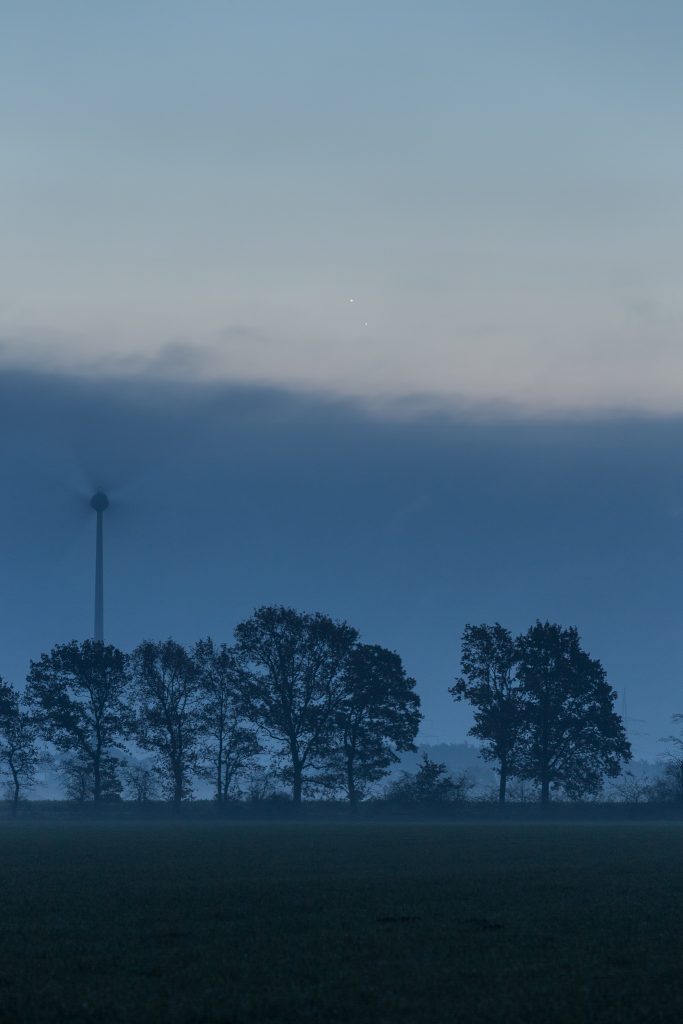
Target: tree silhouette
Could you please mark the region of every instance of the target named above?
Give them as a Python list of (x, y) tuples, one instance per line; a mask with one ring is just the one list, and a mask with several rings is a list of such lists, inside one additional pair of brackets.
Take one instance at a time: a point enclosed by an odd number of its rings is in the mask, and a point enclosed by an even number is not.
[(134, 800), (139, 804), (147, 803), (156, 796), (156, 781), (152, 765), (145, 761), (134, 760), (126, 763), (123, 769), (124, 780)]
[(598, 792), (605, 776), (615, 778), (632, 755), (621, 719), (614, 709), (617, 694), (608, 683), (601, 663), (582, 650), (577, 629), (539, 621), (517, 640), (517, 673), (523, 696), (523, 729), (514, 773), (541, 785), (541, 803), (549, 802), (551, 787), (561, 788), (571, 799)]
[(517, 654), (514, 640), (509, 630), (496, 623), (492, 625), (466, 626), (462, 637), (461, 675), (449, 692), (458, 700), (466, 699), (474, 708), (474, 724), (469, 731), (470, 735), (482, 741), (481, 753), (485, 759), (493, 762), (499, 777), (498, 799), (501, 804), (505, 802), (507, 782), (514, 767), (514, 759), (522, 727), (522, 696), (515, 670)]
[(345, 675), (343, 696), (334, 715), (334, 744), (325, 775), (335, 785), (343, 788), (354, 811), (371, 784), (385, 777), (392, 763), (398, 762), (397, 752), (415, 750), (414, 741), (421, 718), (419, 698), (415, 691), (415, 680), (408, 677), (398, 654), (377, 645), (357, 644), (351, 653)]
[[(667, 759), (665, 773), (676, 801), (683, 801), (683, 731), (678, 735), (671, 735), (665, 738), (662, 742), (668, 742), (669, 748), (666, 755)], [(683, 726), (683, 714), (674, 714), (672, 718), (673, 725)]]
[(9, 778), (13, 816), (17, 813), (21, 792), (33, 783), (39, 759), (36, 743), (37, 731), (34, 723), (28, 713), (22, 708), (19, 693), (0, 677), (0, 764)]
[(105, 767), (110, 772), (115, 761), (113, 750), (120, 748), (130, 728), (130, 717), (125, 702), (128, 680), (125, 657), (117, 648), (90, 640), (79, 643), (75, 641), (54, 647), (50, 654), (43, 654), (38, 662), (32, 662), (27, 681), (26, 698), (34, 714), (36, 724), (41, 734), (61, 752), (77, 759), (91, 772), (93, 798), (97, 803), (102, 798)]
[(198, 764), (198, 745), (201, 728), (201, 693), (197, 671), (192, 658), (182, 645), (170, 639), (162, 642), (145, 641), (136, 648), (131, 657), (131, 668), (135, 689), (136, 739), (141, 747), (153, 754), (156, 769), (164, 787), (177, 809), (192, 792), (191, 777)]
[(308, 614), (280, 606), (265, 606), (256, 610), (251, 617), (238, 625), (235, 631), (236, 651), (246, 672), (244, 691), (247, 717), (278, 745), (277, 752), (288, 762), (282, 778), (291, 783), (293, 802), (300, 805), (307, 772), (314, 768), (321, 768), (328, 753), (335, 716), (344, 697), (344, 682), (350, 654), (357, 639), (356, 629), (321, 614)]
[[(91, 761), (78, 754), (64, 756), (59, 764), (59, 773), (63, 781), (67, 799), (80, 803), (94, 800), (94, 773)], [(100, 790), (98, 801), (109, 802), (121, 799), (122, 786), (119, 776), (121, 764), (120, 759), (104, 754), (100, 764)]]
[(67, 755), (59, 762), (58, 772), (63, 781), (66, 799), (78, 803), (84, 803), (92, 799), (93, 794), (92, 777), (92, 771), (89, 764), (77, 756)]
[(417, 771), (414, 775), (406, 772), (389, 788), (389, 796), (403, 802), (424, 805), (438, 805), (446, 803), (460, 803), (465, 801), (474, 784), (466, 771), (461, 772), (455, 779), (449, 772), (445, 764), (434, 761), (424, 752)]
[(226, 803), (239, 780), (252, 766), (261, 749), (256, 732), (245, 723), (243, 709), (244, 672), (233, 650), (225, 645), (216, 646), (210, 637), (195, 644), (193, 658), (198, 677), (202, 701), (200, 717), (204, 742), (202, 750), (204, 765), (203, 774), (214, 781), (217, 803)]

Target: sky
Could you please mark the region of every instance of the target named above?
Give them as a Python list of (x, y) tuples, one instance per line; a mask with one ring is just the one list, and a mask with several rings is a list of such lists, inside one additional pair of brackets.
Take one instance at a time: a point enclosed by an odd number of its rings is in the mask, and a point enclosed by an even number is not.
[(0, 40), (1, 203), (0, 329), (5, 361), (134, 373), (175, 359), (175, 371), (369, 397), (417, 394), (477, 402), (494, 401), (543, 412), (604, 409), (681, 412), (681, 293), (683, 137), (679, 131), (683, 10), (678, 2), (603, 2), (400, 0), (219, 0), (121, 0), (115, 4), (29, 0), (2, 4)]
[(0, 504), (0, 674), (21, 683), (30, 659), (55, 642), (91, 631), (93, 527), (87, 499), (97, 485), (112, 492), (107, 522), (107, 633), (121, 646), (171, 634), (189, 642), (208, 632), (223, 640), (257, 603), (281, 602), (346, 618), (369, 640), (400, 650), (424, 697), (424, 741), (462, 740), (471, 719), (446, 693), (457, 671), (459, 637), (465, 622), (501, 620), (517, 632), (539, 617), (575, 624), (616, 685), (638, 752), (654, 757), (674, 711), (682, 711), (680, 634), (683, 491), (683, 289), (683, 137), (681, 130), (683, 11), (679, 3), (393, 0), (61, 2), (10, 1), (0, 10), (0, 454), (6, 496)]

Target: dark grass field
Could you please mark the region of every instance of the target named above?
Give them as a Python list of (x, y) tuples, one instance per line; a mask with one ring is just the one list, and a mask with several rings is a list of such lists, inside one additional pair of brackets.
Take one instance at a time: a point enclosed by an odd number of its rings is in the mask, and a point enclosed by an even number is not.
[(0, 825), (1, 900), (0, 1013), (1, 1021), (240, 1022), (551, 1022), (680, 1022), (683, 1018), (683, 827), (678, 825), (269, 824), (17, 822)]

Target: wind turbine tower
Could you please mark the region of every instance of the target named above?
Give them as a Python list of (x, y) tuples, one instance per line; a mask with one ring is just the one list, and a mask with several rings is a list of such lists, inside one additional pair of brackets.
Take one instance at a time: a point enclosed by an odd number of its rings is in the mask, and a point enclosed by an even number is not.
[(104, 492), (98, 491), (92, 498), (90, 504), (97, 516), (96, 531), (96, 560), (95, 585), (94, 641), (104, 643), (104, 589), (103, 566), (103, 514), (109, 506), (109, 500)]

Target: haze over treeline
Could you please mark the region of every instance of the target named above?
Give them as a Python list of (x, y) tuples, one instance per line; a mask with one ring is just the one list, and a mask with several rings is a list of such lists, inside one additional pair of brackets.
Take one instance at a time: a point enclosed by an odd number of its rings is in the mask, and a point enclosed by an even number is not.
[(109, 487), (113, 503), (106, 520), (106, 639), (130, 650), (144, 636), (192, 642), (206, 633), (226, 640), (238, 621), (263, 602), (282, 603), (347, 619), (377, 642), (399, 651), (418, 684), (425, 714), (421, 739), (428, 742), (462, 740), (471, 720), (467, 709), (452, 706), (447, 690), (457, 672), (460, 634), (466, 622), (500, 621), (517, 631), (538, 617), (578, 625), (587, 649), (602, 659), (613, 686), (627, 694), (628, 724), (636, 755), (654, 756), (679, 704), (683, 478), (678, 462), (683, 426), (679, 419), (607, 418), (584, 421), (526, 419), (493, 409), (480, 413), (421, 402), (385, 404), (379, 410), (347, 401), (259, 387), (178, 383), (147, 377), (130, 380), (74, 378), (8, 371), (0, 376), (0, 446), (7, 497), (0, 505), (0, 644), (3, 676), (22, 685), (30, 660), (55, 643), (91, 635), (94, 517), (86, 502), (94, 486)]

